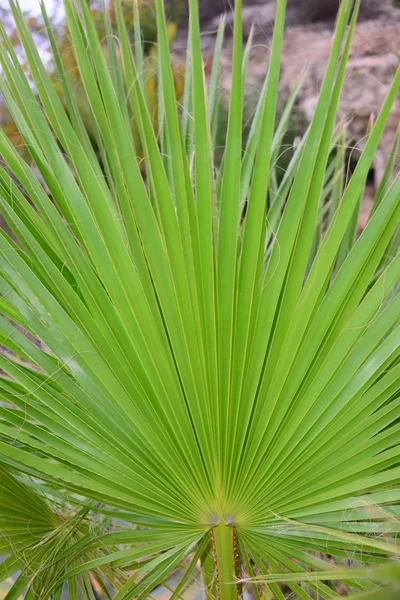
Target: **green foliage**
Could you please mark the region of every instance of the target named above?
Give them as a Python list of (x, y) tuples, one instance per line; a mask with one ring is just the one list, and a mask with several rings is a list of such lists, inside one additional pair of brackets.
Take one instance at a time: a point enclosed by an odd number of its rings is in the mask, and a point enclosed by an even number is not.
[(90, 560), (94, 562), (91, 578), (103, 588), (106, 580), (115, 585), (124, 581), (124, 575), (119, 570), (104, 564), (105, 553), (98, 549), (98, 536), (104, 532), (109, 523), (105, 518), (94, 527), (89, 520), (87, 507), (72, 513), (66, 502), (52, 502), (54, 510), (50, 507), (50, 501), (33, 489), (34, 482), (26, 478), (24, 482), (20, 481), (2, 468), (0, 474), (0, 505), (1, 555), (7, 557), (1, 566), (1, 579), (18, 573), (8, 597), (16, 597), (26, 590), (26, 598), (39, 598), (48, 597), (52, 590), (59, 596), (65, 577), (66, 570), (74, 566), (80, 574), (74, 579), (69, 578), (68, 589), (69, 598), (76, 598), (78, 591), (92, 597), (86, 590), (91, 590), (92, 584), (86, 569), (81, 574), (78, 566)]
[[(145, 597), (182, 565), (185, 573), (171, 599), (180, 597), (201, 560), (208, 598), (235, 599), (248, 584), (255, 596), (281, 600), (288, 594), (302, 599), (339, 597), (334, 584), (341, 581), (347, 593), (373, 596), (394, 585), (388, 574), (400, 553), (398, 541), (400, 506), (399, 428), (399, 255), (400, 179), (391, 156), (367, 227), (358, 237), (355, 217), (373, 159), (400, 85), (399, 69), (353, 173), (346, 177), (345, 132), (336, 130), (335, 118), (360, 2), (342, 1), (330, 56), (313, 119), (281, 179), (275, 165), (297, 91), (293, 91), (280, 122), (276, 123), (281, 52), (286, 1), (278, 1), (269, 71), (244, 148), (242, 138), (244, 80), (247, 54), (242, 53), (241, 2), (236, 2), (231, 95), (224, 154), (217, 170), (214, 145), (218, 122), (219, 58), (224, 26), (220, 27), (216, 49), (217, 63), (205, 86), (196, 0), (190, 0), (190, 32), (182, 106), (177, 100), (163, 2), (156, 1), (158, 52), (157, 133), (144, 79), (142, 45), (133, 48), (120, 2), (114, 4), (118, 39), (108, 35), (106, 52), (86, 1), (64, 0), (68, 27), (100, 157), (95, 153), (55, 44), (55, 61), (66, 104), (59, 97), (18, 6), (10, 3), (30, 72), (28, 79), (6, 34), (0, 52), (3, 74), (0, 89), (46, 189), (2, 131), (0, 149), (6, 165), (0, 168), (0, 208), (18, 244), (3, 231), (0, 236), (0, 395), (1, 528), (5, 541), (4, 579), (23, 569), (8, 598), (16, 597), (27, 587), (27, 598), (59, 598), (63, 581), (68, 581), (70, 599), (93, 598), (92, 582), (95, 577), (115, 600)], [(111, 25), (105, 12), (104, 29)]]
[[(96, 127), (81, 77), (67, 23), (58, 24), (55, 31), (51, 31), (51, 24), (43, 6), (44, 20), (30, 17), (27, 22), (30, 30), (35, 37), (40, 39), (41, 51), (46, 52), (53, 51), (53, 57), (46, 66), (53, 81), (54, 86), (64, 105), (68, 108), (68, 95), (72, 96), (84, 126), (96, 151), (99, 150), (96, 134)], [(146, 98), (152, 118), (155, 131), (158, 132), (158, 78), (159, 74), (156, 41), (157, 37), (154, 2), (121, 2), (122, 15), (133, 52), (142, 54), (142, 59), (139, 67), (146, 90)], [(117, 27), (114, 3), (110, 2), (107, 9), (91, 7), (90, 12), (93, 23), (110, 67), (115, 70), (120, 69), (117, 44), (112, 40), (117, 34)], [(26, 160), (30, 160), (29, 153), (7, 106), (1, 105), (0, 110), (0, 126)], [(182, 99), (184, 80), (184, 65), (179, 61), (173, 61), (173, 70), (176, 98), (179, 103)], [(21, 46), (17, 29), (8, 23), (8, 37), (14, 48)], [(138, 155), (142, 156), (141, 143), (131, 113), (132, 131)], [(168, 37), (171, 43), (176, 35), (176, 25), (172, 22), (167, 25)], [(29, 66), (24, 59), (21, 66), (29, 73)], [(43, 34), (47, 28), (51, 41)]]

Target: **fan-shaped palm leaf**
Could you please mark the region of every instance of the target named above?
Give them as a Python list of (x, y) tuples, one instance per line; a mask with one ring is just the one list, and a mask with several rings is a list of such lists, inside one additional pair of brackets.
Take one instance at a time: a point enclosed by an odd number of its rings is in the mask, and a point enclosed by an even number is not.
[[(0, 89), (50, 193), (49, 197), (24, 161), (1, 132), (0, 151), (8, 167), (0, 171), (1, 209), (18, 243), (3, 233), (0, 237), (1, 337), (6, 351), (1, 356), (0, 452), (2, 464), (32, 476), (56, 496), (68, 493), (71, 502), (86, 505), (121, 521), (137, 523), (140, 528), (112, 531), (74, 547), (68, 573), (58, 573), (44, 593), (61, 588), (62, 580), (106, 564), (134, 571), (116, 593), (117, 599), (145, 596), (186, 559), (187, 577), (201, 558), (207, 590), (229, 600), (242, 592), (235, 578), (254, 577), (254, 594), (264, 585), (267, 597), (284, 598), (277, 581), (283, 579), (298, 598), (337, 597), (336, 590), (317, 576), (329, 569), (353, 591), (377, 587), (370, 569), (398, 556), (399, 472), (399, 297), (396, 292), (400, 266), (399, 255), (387, 259), (399, 222), (400, 177), (383, 185), (369, 224), (338, 265), (337, 259), (360, 198), (378, 144), (400, 84), (399, 70), (354, 172), (344, 189), (336, 184), (328, 218), (321, 221), (337, 109), (358, 8), (349, 0), (342, 1), (331, 52), (314, 117), (281, 185), (275, 176), (276, 144), (274, 133), (286, 1), (278, 0), (269, 70), (245, 157), (242, 152), (243, 85), (241, 3), (236, 2), (231, 99), (225, 153), (218, 172), (211, 144), (216, 101), (208, 102), (202, 66), (197, 1), (190, 0), (190, 56), (183, 116), (177, 107), (162, 0), (156, 0), (160, 74), (160, 140), (155, 135), (141, 77), (131, 50), (119, 3), (114, 4), (119, 32), (119, 76), (111, 74), (86, 3), (64, 0), (69, 31), (101, 149), (101, 165), (91, 147), (71, 95), (67, 114), (54, 89), (19, 9), (11, 4), (40, 104), (5, 35), (0, 54), (4, 77)], [(143, 147), (145, 178), (138, 162), (129, 119), (132, 111)], [(350, 557), (355, 567), (369, 566), (365, 578), (339, 568)], [(218, 73), (215, 69), (210, 91), (218, 87)], [(87, 559), (87, 553), (100, 550), (103, 556)], [(339, 155), (334, 169), (345, 168)]]

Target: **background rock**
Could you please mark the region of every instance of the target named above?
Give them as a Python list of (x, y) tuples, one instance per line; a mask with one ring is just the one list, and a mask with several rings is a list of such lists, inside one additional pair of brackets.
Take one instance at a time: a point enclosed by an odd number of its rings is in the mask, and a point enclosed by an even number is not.
[[(353, 143), (362, 149), (370, 118), (378, 114), (400, 63), (399, 57), (400, 45), (400, 11), (391, 8), (391, 12), (376, 19), (361, 21), (357, 26), (349, 59), (338, 115), (341, 120), (349, 122), (349, 135)], [(289, 94), (299, 76), (304, 72), (303, 83), (299, 96), (298, 107), (305, 115), (307, 120), (311, 119), (318, 99), (318, 95), (331, 45), (331, 31), (322, 25), (315, 25), (292, 27), (287, 30), (285, 37), (282, 66), (281, 93), (284, 98)], [(398, 96), (391, 113), (375, 159), (376, 180), (379, 181), (387, 157), (390, 153), (396, 131), (400, 124), (400, 97)], [(265, 57), (256, 57), (260, 50), (255, 49), (253, 64), (265, 62)], [(250, 66), (250, 78), (256, 73)]]
[[(392, 5), (391, 0), (362, 0), (359, 19), (354, 38), (339, 110), (339, 119), (349, 122), (349, 135), (355, 147), (362, 148), (371, 115), (378, 114), (400, 61), (400, 10)], [(310, 121), (318, 98), (319, 90), (331, 47), (333, 24), (339, 3), (339, 0), (288, 0), (285, 37), (282, 61), (282, 74), (280, 90), (282, 100), (286, 99), (300, 75), (303, 81), (296, 108)], [(243, 27), (244, 37), (248, 36), (253, 22), (255, 26), (254, 47), (250, 58), (246, 90), (248, 97), (254, 96), (253, 103), (262, 86), (268, 65), (269, 49), (274, 19), (276, 0), (244, 0)], [(212, 56), (215, 32), (221, 13), (227, 5), (226, 0), (200, 0), (203, 28), (203, 48), (205, 55)], [(376, 179), (379, 180), (386, 158), (390, 153), (396, 130), (400, 123), (400, 98), (397, 99), (375, 160)], [(222, 86), (228, 91), (230, 87), (231, 65), (231, 41), (229, 37), (233, 22), (231, 11), (227, 16), (227, 38), (222, 59)], [(176, 41), (175, 48), (184, 47), (187, 33), (183, 28)]]
[[(304, 25), (319, 22), (334, 22), (341, 0), (287, 0), (286, 26)], [(272, 30), (276, 5), (276, 0), (243, 0), (243, 17), (244, 35), (248, 34), (252, 21), (256, 26), (256, 34), (262, 35)], [(199, 9), (201, 25), (204, 31), (212, 31), (218, 22), (221, 14), (226, 14), (228, 23), (233, 21), (233, 15), (232, 10), (235, 4), (233, 0), (199, 0)], [(391, 17), (395, 11), (391, 0), (361, 0), (359, 20), (365, 20), (376, 19), (384, 16)], [(170, 13), (183, 30), (187, 26), (188, 14), (188, 0), (165, 0), (170, 6)]]

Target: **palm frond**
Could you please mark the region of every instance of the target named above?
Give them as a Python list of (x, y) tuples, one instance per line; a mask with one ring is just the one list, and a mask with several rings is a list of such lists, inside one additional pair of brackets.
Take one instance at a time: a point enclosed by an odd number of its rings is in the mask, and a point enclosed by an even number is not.
[[(20, 496), (9, 524), (1, 517), (1, 532), (10, 531), (30, 561), (42, 562), (46, 545), (35, 546), (31, 536), (48, 537), (54, 559), (38, 578), (41, 597), (59, 593), (67, 579), (71, 599), (92, 596), (88, 572), (112, 582), (117, 599), (146, 596), (184, 563), (186, 574), (172, 596), (178, 598), (200, 559), (209, 596), (216, 592), (226, 600), (242, 594), (240, 580), (251, 580), (255, 597), (285, 598), (281, 581), (301, 599), (338, 597), (330, 581), (343, 580), (348, 592), (375, 592), (375, 569), (386, 569), (399, 555), (398, 535), (399, 498), (399, 255), (400, 179), (391, 156), (367, 226), (357, 238), (355, 219), (371, 165), (400, 85), (399, 69), (353, 173), (346, 181), (345, 138), (335, 121), (359, 6), (348, 0), (341, 2), (330, 56), (314, 116), (281, 182), (274, 167), (298, 88), (293, 91), (279, 124), (276, 120), (286, 1), (278, 0), (269, 69), (246, 146), (242, 140), (244, 74), (250, 46), (242, 57), (241, 2), (236, 2), (231, 94), (224, 155), (217, 169), (214, 147), (218, 122), (219, 65), (225, 25), (220, 24), (210, 84), (206, 85), (201, 50), (197, 0), (190, 0), (190, 28), (183, 104), (176, 97), (163, 0), (156, 0), (158, 40), (158, 130), (145, 86), (138, 9), (134, 18), (134, 50), (119, 2), (115, 2), (116, 34), (105, 13), (106, 43), (99, 38), (86, 1), (64, 0), (68, 29), (95, 131), (97, 149), (91, 143), (68, 83), (49, 20), (45, 18), (65, 99), (63, 103), (41, 59), (20, 8), (12, 0), (11, 7), (30, 70), (29, 79), (3, 29), (0, 89), (45, 187), (0, 129), (0, 206), (13, 237), (0, 231), (0, 336), (0, 460), (5, 469), (24, 474), (48, 497), (68, 501), (79, 524), (72, 535), (43, 499), (2, 470), (2, 490), (6, 509)], [(120, 525), (91, 535), (84, 517), (91, 510)], [(23, 565), (10, 548), (1, 574)], [(23, 572), (14, 589), (20, 594), (31, 580)], [(27, 598), (38, 593), (31, 585)]]

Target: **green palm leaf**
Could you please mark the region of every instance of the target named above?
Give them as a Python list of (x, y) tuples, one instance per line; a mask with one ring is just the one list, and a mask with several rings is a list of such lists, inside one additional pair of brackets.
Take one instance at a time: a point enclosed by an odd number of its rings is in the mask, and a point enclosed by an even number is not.
[[(155, 131), (143, 78), (143, 52), (136, 9), (134, 52), (119, 2), (115, 2), (118, 45), (105, 14), (106, 44), (99, 39), (86, 1), (64, 0), (68, 28), (95, 129), (100, 158), (92, 148), (62, 66), (48, 18), (44, 15), (66, 101), (62, 104), (18, 6), (10, 5), (31, 72), (28, 79), (4, 31), (0, 59), (4, 74), (0, 89), (46, 188), (0, 131), (0, 151), (6, 166), (0, 168), (0, 207), (14, 238), (0, 234), (0, 390), (0, 464), (26, 477), (24, 486), (2, 469), (0, 528), (3, 535), (3, 578), (23, 568), (10, 599), (28, 588), (27, 597), (58, 597), (67, 579), (70, 598), (93, 598), (89, 571), (103, 589), (117, 599), (144, 597), (183, 565), (185, 573), (172, 595), (179, 598), (201, 562), (208, 597), (236, 598), (250, 579), (254, 597), (285, 598), (284, 586), (299, 598), (338, 597), (332, 581), (343, 581), (348, 592), (374, 596), (378, 581), (391, 585), (385, 574), (400, 553), (397, 540), (400, 493), (399, 359), (398, 228), (400, 213), (400, 175), (395, 176), (392, 152), (368, 225), (356, 240), (354, 219), (372, 162), (400, 85), (398, 71), (351, 179), (345, 185), (343, 151), (330, 163), (333, 148), (343, 143), (343, 133), (335, 130), (335, 119), (359, 5), (343, 0), (315, 115), (280, 184), (274, 166), (298, 87), (289, 99), (280, 124), (275, 124), (286, 1), (278, 1), (269, 69), (246, 147), (242, 146), (242, 105), (248, 47), (242, 57), (241, 2), (236, 3), (231, 93), (225, 152), (218, 172), (213, 147), (218, 123), (219, 63), (225, 25), (220, 26), (209, 87), (204, 82), (197, 0), (190, 0), (190, 29), (183, 108), (176, 100), (163, 3), (157, 0), (160, 140)], [(68, 535), (53, 506), (69, 506)], [(31, 537), (50, 540), (52, 561), (44, 561), (44, 548)], [(144, 157), (137, 157), (130, 119), (132, 114)], [(28, 576), (33, 564), (42, 565), (34, 581)], [(89, 518), (95, 514), (100, 524), (93, 534)]]
[[(1, 577), (14, 580), (6, 598), (17, 598), (25, 591), (27, 597), (47, 597), (55, 582), (55, 594), (60, 594), (66, 573), (71, 574), (70, 565), (79, 565), (89, 558), (94, 559), (101, 563), (101, 556), (105, 566), (91, 570), (90, 580), (87, 568), (75, 570), (80, 574), (74, 578), (70, 577), (68, 583), (68, 596), (73, 598), (75, 589), (90, 595), (93, 581), (99, 580), (104, 587), (106, 581), (110, 584), (117, 584), (126, 578), (121, 570), (109, 566), (110, 560), (104, 561), (105, 553), (92, 543), (99, 531), (108, 526), (109, 519), (90, 524), (88, 516), (89, 510), (85, 508), (71, 512), (71, 507), (65, 502), (51, 501), (35, 491), (32, 487), (33, 482), (27, 478), (20, 481), (8, 472), (1, 468), (0, 500), (1, 554), (7, 557), (1, 566)], [(88, 547), (90, 539), (92, 548), (81, 550)]]

